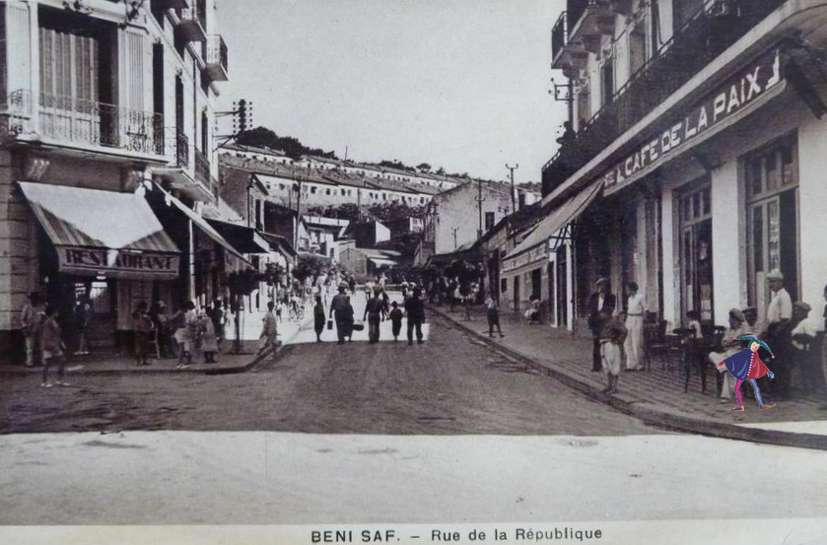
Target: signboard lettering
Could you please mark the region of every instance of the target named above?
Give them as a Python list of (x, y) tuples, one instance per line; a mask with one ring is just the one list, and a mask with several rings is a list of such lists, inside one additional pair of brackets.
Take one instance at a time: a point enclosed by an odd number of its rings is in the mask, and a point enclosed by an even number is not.
[(174, 278), (178, 276), (179, 266), (179, 254), (145, 251), (138, 252), (101, 248), (91, 248), (67, 246), (58, 246), (59, 266), (62, 272), (81, 274), (103, 274), (115, 277), (136, 278)]
[(691, 110), (683, 119), (675, 122), (650, 139), (637, 150), (604, 174), (602, 178), (607, 189), (615, 185), (621, 185), (629, 178), (673, 152), (678, 148), (729, 118), (737, 113), (782, 81), (780, 66), (780, 50), (775, 49), (719, 88)]

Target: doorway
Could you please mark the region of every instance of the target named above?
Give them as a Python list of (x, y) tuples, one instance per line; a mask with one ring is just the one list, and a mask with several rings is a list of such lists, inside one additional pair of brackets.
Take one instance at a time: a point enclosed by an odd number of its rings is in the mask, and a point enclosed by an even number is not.
[(714, 324), (712, 243), (711, 196), (709, 178), (705, 177), (691, 184), (692, 189), (683, 193), (678, 199), (681, 266), (680, 276), (681, 284), (681, 317), (685, 318), (688, 312), (694, 311), (698, 313), (702, 323)]

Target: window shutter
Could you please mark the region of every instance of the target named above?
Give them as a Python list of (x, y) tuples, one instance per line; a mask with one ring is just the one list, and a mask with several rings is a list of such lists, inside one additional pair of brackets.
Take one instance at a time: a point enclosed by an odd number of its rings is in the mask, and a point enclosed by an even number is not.
[(129, 109), (139, 111), (144, 111), (144, 42), (142, 34), (136, 32), (126, 31), (126, 60), (128, 84), (127, 85), (127, 105)]

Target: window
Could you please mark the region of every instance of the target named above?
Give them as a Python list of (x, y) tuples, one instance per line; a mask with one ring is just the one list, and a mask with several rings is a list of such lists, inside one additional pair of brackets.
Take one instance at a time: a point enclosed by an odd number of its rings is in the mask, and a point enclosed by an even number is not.
[(317, 189), (316, 186), (310, 186), (310, 192), (313, 194), (315, 194)]
[(484, 217), (485, 225), (485, 230), (487, 231), (493, 228), (495, 223), (495, 213), (493, 212), (485, 212), (485, 219)]
[(577, 116), (578, 125), (577, 129), (579, 130), (588, 122), (591, 117), (591, 106), (590, 102), (591, 98), (590, 91), (588, 86), (584, 86), (577, 95)]
[(613, 100), (614, 92), (614, 69), (613, 64), (614, 60), (611, 58), (607, 58), (604, 62), (600, 69), (601, 75), (601, 79), (602, 105), (610, 104)]
[(749, 304), (760, 309), (766, 308), (770, 296), (766, 283), (766, 274), (776, 268), (784, 275), (786, 288), (794, 299), (798, 296), (799, 276), (798, 264), (799, 260), (798, 242), (799, 236), (797, 205), (797, 191), (798, 177), (796, 136), (792, 134), (784, 137), (742, 159), (745, 192), (747, 196), (748, 282)]
[(329, 196), (330, 194), (331, 196), (331, 192), (330, 188), (326, 188), (325, 193), (325, 194)]
[(646, 59), (646, 38), (644, 29), (644, 25), (638, 23), (629, 35), (629, 47), (630, 75), (633, 76), (642, 68)]

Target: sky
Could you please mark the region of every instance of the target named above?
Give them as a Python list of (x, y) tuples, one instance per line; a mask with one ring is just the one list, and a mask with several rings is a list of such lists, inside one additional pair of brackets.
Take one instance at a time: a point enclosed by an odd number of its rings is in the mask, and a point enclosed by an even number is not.
[(220, 83), (219, 108), (227, 110), (241, 97), (253, 102), (254, 124), (266, 126), (278, 134), (298, 137), (306, 146), (335, 151), (339, 157), (358, 161), (398, 160), (413, 166), (426, 161), (435, 168), (491, 179), (507, 179), (506, 163), (520, 163), (515, 175), (516, 182), (539, 181), (542, 165), (552, 156), (567, 107), (550, 97), (550, 30), (562, 9), (563, 0), (219, 0), (217, 22), (229, 49), (229, 82)]

